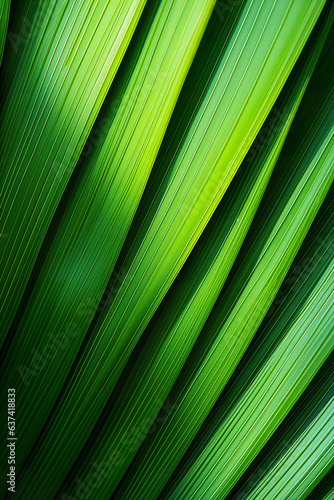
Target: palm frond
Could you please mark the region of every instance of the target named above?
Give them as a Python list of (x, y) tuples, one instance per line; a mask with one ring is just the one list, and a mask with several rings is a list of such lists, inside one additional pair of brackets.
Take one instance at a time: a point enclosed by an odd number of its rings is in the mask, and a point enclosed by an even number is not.
[(9, 424), (1, 427), (1, 494), (5, 498), (14, 492), (21, 500), (195, 499), (269, 499), (332, 498), (333, 432), (333, 279), (334, 109), (333, 105), (334, 5), (330, 0), (49, 0), (0, 0), (0, 330), (1, 400)]
[[(170, 393), (169, 397), (177, 407), (177, 411), (167, 418), (152, 438), (147, 439), (130, 470), (134, 472), (119, 495), (143, 495), (153, 488), (152, 481), (156, 474), (160, 476), (159, 488), (163, 482), (162, 478), (170, 475), (203, 422), (229, 378), (265, 315), (287, 272), (333, 180), (333, 138), (331, 105), (327, 106), (327, 100), (332, 101), (332, 88), (330, 84), (326, 92), (319, 92), (317, 107), (321, 111), (313, 123), (307, 123), (300, 142), (304, 144), (288, 164), (279, 161), (271, 181), (276, 190), (270, 189), (259, 208), (259, 214), (249, 232), (249, 237), (244, 246), (245, 251), (240, 253), (236, 272), (232, 274), (216, 303), (212, 312)], [(187, 428), (186, 436), (181, 437)]]
[(144, 0), (117, 2), (73, 2), (52, 0), (46, 9), (43, 1), (39, 1), (35, 14), (40, 22), (38, 32), (25, 43), (1, 114), (1, 163), (0, 194), (2, 201), (0, 225), (6, 237), (2, 244), (0, 284), (1, 344), (4, 339), (15, 313), (50, 222), (62, 194), (76, 163), (129, 42), (144, 5)]

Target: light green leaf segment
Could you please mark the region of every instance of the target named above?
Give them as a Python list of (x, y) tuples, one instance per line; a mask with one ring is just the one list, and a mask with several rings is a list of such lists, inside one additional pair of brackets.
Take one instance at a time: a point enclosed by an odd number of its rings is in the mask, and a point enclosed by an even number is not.
[[(331, 202), (320, 222), (324, 230), (317, 228), (321, 244), (317, 241), (307, 253), (313, 257), (310, 262), (316, 269), (310, 273), (310, 290), (307, 276), (305, 286), (302, 279), (300, 284), (301, 292), (297, 286), (270, 321), (262, 333), (252, 360), (248, 363), (236, 385), (222, 402), (211, 420), (205, 427), (210, 435), (208, 442), (199, 446), (199, 453), (194, 452), (173, 484), (166, 498), (189, 498), (195, 497), (226, 495), (279, 424), (333, 349), (333, 278), (334, 268), (331, 248), (333, 240), (333, 224), (328, 227), (328, 216), (332, 207)], [(293, 316), (285, 309), (292, 297), (291, 309), (296, 306)], [(323, 259), (325, 263), (319, 272), (315, 264)]]
[[(105, 463), (109, 461), (111, 469), (108, 480), (99, 488), (100, 498), (107, 498), (119, 481), (142, 442), (169, 392), (208, 316), (239, 250), (262, 196), (279, 153), (321, 49), (328, 30), (321, 29), (311, 39), (288, 81), (263, 127), (264, 131), (270, 131), (270, 136), (256, 155), (251, 152), (242, 165), (240, 175), (236, 176), (196, 246), (167, 295), (166, 299), (149, 324), (147, 330), (136, 349), (115, 390), (110, 405), (106, 407), (101, 417), (101, 424), (97, 426), (83, 453), (82, 465), (77, 465), (62, 489), (68, 492), (73, 490), (73, 477), (86, 477), (89, 473), (93, 463)], [(93, 452), (88, 453), (92, 443), (98, 443)], [(149, 190), (154, 190), (154, 186), (149, 186)], [(63, 430), (57, 426), (59, 434)], [(134, 428), (142, 431), (134, 433)]]
[[(182, 141), (177, 145), (170, 163), (160, 166), (168, 172), (122, 268), (125, 278), (113, 300), (107, 305), (95, 327), (88, 335), (87, 344), (77, 361), (59, 404), (59, 412), (54, 413), (46, 431), (57, 438), (52, 449), (43, 444), (45, 461), (57, 459), (60, 468), (65, 468), (65, 460), (72, 460), (87, 437), (81, 426), (85, 420), (86, 431), (92, 429), (108, 398), (135, 344), (187, 257), (215, 209), (287, 78), (321, 10), (319, 2), (250, 2), (245, 4), (221, 54), (217, 54), (201, 94), (193, 96), (191, 121), (184, 119)], [(52, 426), (52, 420), (67, 430), (60, 435)], [(325, 193), (326, 181), (322, 187)]]
[[(213, 2), (194, 2), (161, 2), (146, 10), (130, 54), (130, 63), (123, 75), (123, 80), (118, 80), (111, 104), (118, 100), (116, 115), (107, 124), (108, 130), (95, 154), (88, 157), (70, 194), (65, 213), (58, 225), (56, 234), (38, 272), (34, 286), (16, 327), (15, 344), (16, 367), (9, 363), (4, 369), (4, 380), (21, 390), (22, 398), (21, 417), (26, 431), (21, 441), (21, 461), (25, 457), (63, 384), (94, 314), (95, 308), (86, 307), (88, 298), (97, 305), (107, 284), (118, 254), (135, 211), (178, 95), (200, 40), (213, 7)], [(68, 337), (65, 349), (43, 364), (35, 353), (43, 353), (50, 342), (50, 336), (62, 341)], [(38, 404), (38, 419), (30, 410)], [(52, 305), (52, 311), (45, 307), (46, 303)], [(103, 112), (111, 113), (111, 105)]]
[(162, 478), (170, 475), (211, 409), (266, 313), (333, 180), (333, 123), (332, 88), (330, 84), (324, 93), (317, 79), (312, 86), (322, 90), (318, 96), (317, 107), (319, 114), (313, 123), (308, 122), (298, 138), (301, 145), (289, 162), (279, 160), (267, 194), (259, 208), (259, 214), (249, 231), (249, 237), (242, 249), (238, 268), (226, 285), (181, 372), (169, 396), (177, 410), (167, 418), (154, 435), (147, 439), (132, 465), (124, 489), (120, 491), (120, 496), (138, 495), (143, 496), (154, 488), (154, 478), (157, 473), (160, 477), (159, 488), (163, 482)]
[(334, 394), (322, 411), (314, 419), (303, 433), (294, 443), (277, 464), (268, 471), (264, 478), (247, 498), (251, 499), (278, 498), (288, 498), (295, 499), (306, 498), (308, 491), (312, 489), (314, 480), (322, 478), (330, 469), (334, 462), (334, 449), (332, 441), (332, 436), (334, 429)]
[[(74, 380), (79, 395), (88, 384), (93, 394), (95, 373), (99, 372), (99, 388), (105, 381), (112, 386), (118, 377), (136, 342), (186, 259), (225, 191), (277, 96), (277, 88), (281, 88), (305, 41), (305, 29), (312, 27), (319, 5), (289, 3), (247, 2), (244, 7), (236, 25), (222, 53), (215, 62), (214, 70), (206, 86), (204, 95), (199, 101), (194, 97), (194, 112), (191, 120), (183, 132), (182, 140), (176, 150), (168, 167), (168, 172), (122, 267), (125, 278), (113, 301), (105, 308), (92, 334), (80, 364), (86, 367), (84, 379), (80, 376)], [(286, 33), (294, 31), (293, 44), (280, 43)], [(272, 65), (277, 65), (278, 72), (272, 72)], [(263, 103), (259, 111), (258, 104), (260, 96)], [(247, 37), (251, 31), (254, 37)]]
[[(260, 484), (268, 478), (272, 470), (277, 467), (276, 479), (281, 482), (280, 478), (284, 479), (285, 474), (292, 474), (293, 482), (297, 490), (297, 484), (303, 482), (307, 485), (308, 480), (303, 477), (300, 469), (303, 465), (297, 457), (296, 465), (290, 461), (296, 458), (291, 454), (297, 440), (303, 440), (303, 436), (316, 422), (320, 414), (331, 401), (334, 395), (334, 380), (332, 371), (333, 361), (333, 354), (331, 354), (312, 381), (273, 435), (227, 497), (228, 500), (232, 498), (245, 499), (255, 495), (255, 491), (260, 494)], [(311, 488), (304, 489), (301, 497), (305, 498), (310, 489), (314, 492), (314, 485), (325, 475), (330, 459), (319, 475), (310, 470)], [(289, 497), (289, 493), (280, 492), (278, 496), (284, 498)], [(313, 428), (313, 440), (318, 435)], [(285, 459), (289, 457), (290, 462), (285, 464)], [(308, 278), (305, 285), (309, 282)]]

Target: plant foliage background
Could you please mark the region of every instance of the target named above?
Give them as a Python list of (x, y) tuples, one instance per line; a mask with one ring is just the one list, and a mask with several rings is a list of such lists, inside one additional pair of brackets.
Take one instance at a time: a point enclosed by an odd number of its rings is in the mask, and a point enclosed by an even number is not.
[(15, 496), (21, 499), (295, 499), (333, 499), (334, 424), (333, 187), (334, 172), (333, 45), (334, 4), (327, 0), (20, 0), (0, 0), (1, 109), (0, 320), (2, 425), (1, 496), (9, 499), (7, 406), (8, 388), (15, 388)]

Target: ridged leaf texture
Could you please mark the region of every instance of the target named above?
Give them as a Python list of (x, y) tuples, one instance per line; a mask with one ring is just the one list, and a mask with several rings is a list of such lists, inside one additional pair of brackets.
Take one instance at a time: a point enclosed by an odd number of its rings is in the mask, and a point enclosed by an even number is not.
[(333, 250), (334, 110), (333, 106), (334, 6), (330, 0), (49, 0), (1, 0), (0, 5), (0, 325), (1, 405), (4, 417), (1, 429), (1, 497), (26, 500), (191, 499), (333, 499), (333, 425), (334, 269)]

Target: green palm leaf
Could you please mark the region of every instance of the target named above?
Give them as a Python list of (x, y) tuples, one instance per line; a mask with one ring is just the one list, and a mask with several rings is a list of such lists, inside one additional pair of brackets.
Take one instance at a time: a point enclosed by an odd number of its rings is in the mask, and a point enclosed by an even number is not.
[(334, 119), (332, 62), (334, 57), (333, 2), (324, 0), (75, 0), (0, 0), (0, 355), (3, 419), (0, 475), (2, 496), (25, 500), (136, 499), (250, 499), (333, 498), (333, 269)]
[[(166, 498), (190, 498), (194, 495), (198, 498), (217, 494), (225, 496), (268, 439), (333, 349), (333, 300), (333, 257), (330, 251), (333, 232), (333, 224), (328, 228), (327, 219), (332, 203), (330, 203), (321, 221), (325, 231), (317, 231), (323, 244), (315, 243), (309, 252), (315, 261), (324, 259), (325, 264), (321, 266), (321, 272), (317, 267), (314, 272), (316, 279), (311, 274), (310, 285), (298, 292), (292, 307), (297, 305), (296, 313), (284, 315), (284, 302), (282, 305), (283, 315), (280, 308), (268, 324), (261, 337), (265, 339), (242, 375), (235, 387), (221, 404), (215, 415), (214, 422), (215, 430), (211, 433), (212, 423), (208, 422), (210, 436), (206, 444), (201, 446), (198, 454), (195, 452), (188, 461)], [(295, 292), (292, 291), (287, 303)]]
[[(18, 370), (9, 364), (5, 366), (4, 378), (23, 392), (22, 420), (29, 432), (25, 433), (21, 443), (22, 448), (21, 459), (25, 458), (40, 429), (41, 422), (45, 420), (72, 364), (94, 313), (92, 307), (86, 308), (85, 301), (93, 295), (96, 306), (100, 300), (144, 187), (174, 105), (214, 3), (200, 1), (196, 2), (171, 3), (165, 2), (154, 5), (144, 14), (145, 20), (135, 42), (129, 65), (116, 92), (116, 98), (121, 102), (100, 147), (88, 159), (66, 205), (65, 217), (58, 224), (56, 237), (52, 239), (52, 245), (42, 263), (23, 313), (19, 315), (15, 339)], [(71, 339), (65, 352), (53, 345), (51, 361), (43, 358), (52, 332), (59, 332), (55, 339), (62, 340)], [(31, 408), (38, 403), (39, 409), (38, 421), (31, 413)], [(57, 381), (41, 387), (41, 381), (48, 377), (51, 382), (56, 373)], [(52, 313), (44, 304), (52, 305)], [(58, 355), (54, 355), (54, 349), (59, 350)], [(109, 106), (105, 112), (111, 115)]]
[[(209, 83), (206, 78), (202, 84), (206, 93), (193, 96), (191, 121), (185, 120), (181, 141), (175, 151), (164, 181), (124, 264), (125, 279), (112, 302), (107, 305), (87, 341), (87, 346), (78, 361), (60, 401), (59, 406), (48, 426), (54, 447), (44, 446), (45, 461), (58, 459), (59, 469), (66, 471), (65, 465), (75, 458), (102, 410), (137, 340), (204, 228), (231, 180), (255, 135), (270, 109), (304, 44), (322, 6), (317, 2), (296, 3), (284, 2), (280, 3), (248, 2), (244, 7), (222, 53), (213, 60)], [(60, 432), (51, 426), (55, 419), (58, 427), (67, 429), (56, 441), (54, 436)], [(287, 46), (285, 37), (294, 32), (293, 42)], [(247, 138), (235, 148), (235, 143), (247, 131)], [(264, 102), (259, 112), (257, 105), (260, 94)], [(276, 75), (272, 70), (272, 64), (281, 67)], [(324, 175), (323, 195), (326, 191), (327, 182)], [(85, 433), (80, 429), (85, 416)], [(254, 36), (249, 38), (250, 29)]]
[[(272, 469), (280, 463), (280, 467), (288, 456), (290, 457), (297, 440), (302, 439), (303, 433), (308, 432), (309, 428), (314, 425), (315, 420), (329, 403), (333, 397), (334, 391), (332, 368), (334, 358), (332, 353), (307, 388), (274, 434), (250, 466), (227, 498), (231, 498), (244, 499), (258, 491), (260, 483), (270, 476)], [(280, 471), (276, 473), (276, 479), (281, 483), (281, 476), (284, 482), (284, 475), (292, 472), (294, 485), (302, 482), (304, 478), (300, 473), (300, 468), (295, 466), (290, 462), (285, 468), (284, 472), (281, 467)], [(313, 489), (321, 477), (325, 474), (326, 470), (322, 470), (319, 476), (312, 472), (304, 482), (305, 486), (309, 478), (311, 481), (311, 489)], [(313, 438), (317, 438), (317, 432), (314, 432)], [(304, 285), (308, 284), (309, 276)], [(303, 491), (303, 497), (307, 496)], [(284, 497), (289, 496), (285, 492)], [(299, 462), (301, 468), (303, 464)], [(283, 497), (282, 492), (279, 497)], [(284, 316), (287, 317), (285, 310)]]
[[(268, 498), (268, 494), (272, 498), (288, 498), (295, 499), (306, 498), (308, 492), (313, 488), (315, 480), (321, 479), (331, 467), (334, 462), (334, 451), (331, 436), (334, 429), (334, 395), (326, 406), (280, 460), (277, 465), (270, 470), (266, 476), (255, 489), (247, 498), (252, 499), (259, 499)], [(279, 481), (276, 480), (279, 475)]]
[[(305, 235), (333, 180), (333, 107), (329, 113), (326, 103), (332, 101), (332, 89), (330, 85), (326, 92), (319, 96), (318, 109), (322, 109), (314, 122), (307, 125), (304, 139), (305, 143), (290, 161), (290, 166), (280, 161), (272, 182), (280, 196), (275, 197), (271, 188), (260, 209), (260, 214), (250, 231), (251, 238), (245, 245), (245, 258), (223, 292), (169, 396), (171, 400), (179, 408), (162, 425), (152, 438), (147, 440), (137, 458), (137, 466), (133, 465), (133, 475), (119, 495), (136, 495), (143, 496), (153, 489), (152, 481), (156, 473), (160, 478), (159, 488), (163, 482), (162, 477), (168, 477), (208, 414), (267, 311)], [(187, 429), (186, 435), (182, 429)]]
[(2, 241), (0, 280), (1, 344), (4, 339), (14, 315), (46, 232), (58, 203), (125, 51), (144, 5), (144, 0), (117, 2), (74, 2), (53, 0), (46, 11), (41, 0), (34, 14), (42, 18), (38, 35), (27, 40), (11, 83), (9, 93), (3, 107), (1, 117), (1, 167), (0, 190), (2, 201), (0, 219), (1, 234), (6, 236)]
[[(108, 498), (129, 465), (161, 407), (206, 320), (231, 267), (257, 208), (307, 83), (323, 44), (327, 31), (321, 29), (310, 41), (288, 81), (279, 99), (264, 125), (263, 130), (272, 132), (266, 143), (256, 155), (252, 150), (241, 168), (241, 175), (236, 177), (176, 280), (162, 305), (148, 326), (145, 334), (119, 381), (110, 405), (105, 408), (100, 424), (86, 445), (87, 454), (83, 451), (83, 464), (78, 464), (64, 486), (63, 491), (69, 493), (76, 488), (73, 478), (88, 476), (93, 463), (110, 465), (108, 479), (99, 488), (100, 498)], [(93, 452), (88, 453), (92, 448), (91, 443), (98, 443)], [(154, 191), (156, 180), (147, 190)], [(311, 50), (316, 41), (318, 45), (317, 50)], [(134, 434), (133, 429), (142, 429)], [(146, 198), (152, 197), (147, 193)]]
[(308, 500), (319, 500), (317, 499), (326, 500), (333, 500), (334, 496), (334, 486), (333, 473), (333, 469), (327, 473), (324, 479), (322, 479), (318, 485), (308, 496)]

